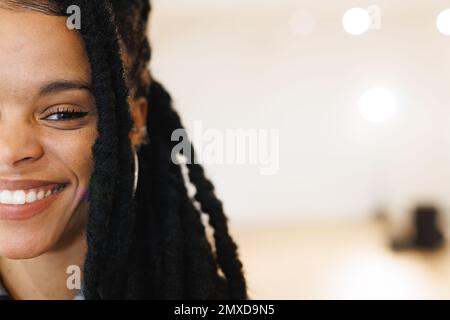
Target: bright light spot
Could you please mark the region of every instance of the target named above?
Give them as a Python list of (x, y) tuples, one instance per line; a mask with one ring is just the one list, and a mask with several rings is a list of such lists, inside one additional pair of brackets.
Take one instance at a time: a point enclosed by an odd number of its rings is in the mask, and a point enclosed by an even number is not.
[(347, 256), (343, 262), (334, 266), (333, 280), (328, 285), (328, 289), (335, 299), (422, 299), (430, 294), (427, 284), (427, 275), (422, 273), (416, 261), (408, 260), (399, 260), (394, 256), (372, 248), (371, 252), (361, 252), (357, 251)]
[(396, 101), (395, 97), (392, 92), (383, 88), (374, 88), (367, 91), (361, 96), (359, 104), (359, 109), (361, 114), (363, 118), (371, 122), (377, 122), (377, 123), (386, 121), (394, 116), (396, 112)]
[(443, 34), (446, 35), (450, 35), (450, 9), (446, 9), (448, 10), (445, 10), (438, 15), (436, 23), (437, 25), (438, 30)]
[(368, 31), (370, 27), (371, 23), (371, 19), (370, 15), (367, 10), (360, 8), (352, 8), (345, 13), (342, 21), (344, 30), (348, 33), (352, 35), (361, 35)]

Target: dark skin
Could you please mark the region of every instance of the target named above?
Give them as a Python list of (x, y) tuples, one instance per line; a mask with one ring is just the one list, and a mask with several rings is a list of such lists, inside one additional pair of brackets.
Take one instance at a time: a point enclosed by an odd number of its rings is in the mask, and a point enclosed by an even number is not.
[[(3, 283), (15, 299), (72, 299), (77, 292), (66, 287), (66, 267), (73, 265), (83, 266), (86, 253), (86, 242), (85, 235), (88, 207), (85, 197), (93, 168), (92, 147), (97, 136), (97, 123), (98, 117), (94, 98), (89, 88), (91, 81), (89, 61), (80, 34), (66, 28), (66, 19), (34, 12), (0, 9), (0, 109), (0, 179), (30, 179), (66, 182), (70, 185), (60, 194), (58, 200), (39, 215), (23, 221), (0, 220), (0, 275)], [(143, 138), (142, 128), (146, 123), (148, 108), (147, 100), (142, 97), (129, 99), (136, 130), (129, 134), (133, 147), (137, 148)]]

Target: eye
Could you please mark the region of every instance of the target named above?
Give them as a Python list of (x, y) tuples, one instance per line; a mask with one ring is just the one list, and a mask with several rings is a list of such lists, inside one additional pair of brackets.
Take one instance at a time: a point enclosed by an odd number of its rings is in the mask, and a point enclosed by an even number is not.
[(70, 107), (56, 107), (58, 108), (46, 112), (46, 114), (43, 118), (44, 120), (55, 121), (67, 121), (79, 119), (85, 117), (88, 113), (81, 110), (77, 110), (76, 108)]

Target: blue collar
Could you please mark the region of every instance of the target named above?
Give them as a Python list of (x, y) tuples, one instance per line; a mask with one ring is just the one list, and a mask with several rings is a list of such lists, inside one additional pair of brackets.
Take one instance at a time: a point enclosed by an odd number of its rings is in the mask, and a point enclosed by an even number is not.
[(0, 281), (0, 300), (9, 300), (11, 299), (8, 294), (7, 292), (1, 283)]

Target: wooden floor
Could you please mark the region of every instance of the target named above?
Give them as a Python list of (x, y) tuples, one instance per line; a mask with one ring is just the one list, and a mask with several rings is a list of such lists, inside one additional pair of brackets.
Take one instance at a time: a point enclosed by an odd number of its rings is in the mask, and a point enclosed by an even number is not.
[(304, 224), (255, 229), (247, 228), (233, 228), (233, 233), (240, 246), (240, 251), (249, 284), (251, 298), (256, 299), (450, 299), (450, 246), (435, 252), (428, 252), (411, 250), (399, 252), (392, 251), (389, 247), (389, 241), (383, 226), (380, 222), (374, 222), (335, 225), (329, 224)]

